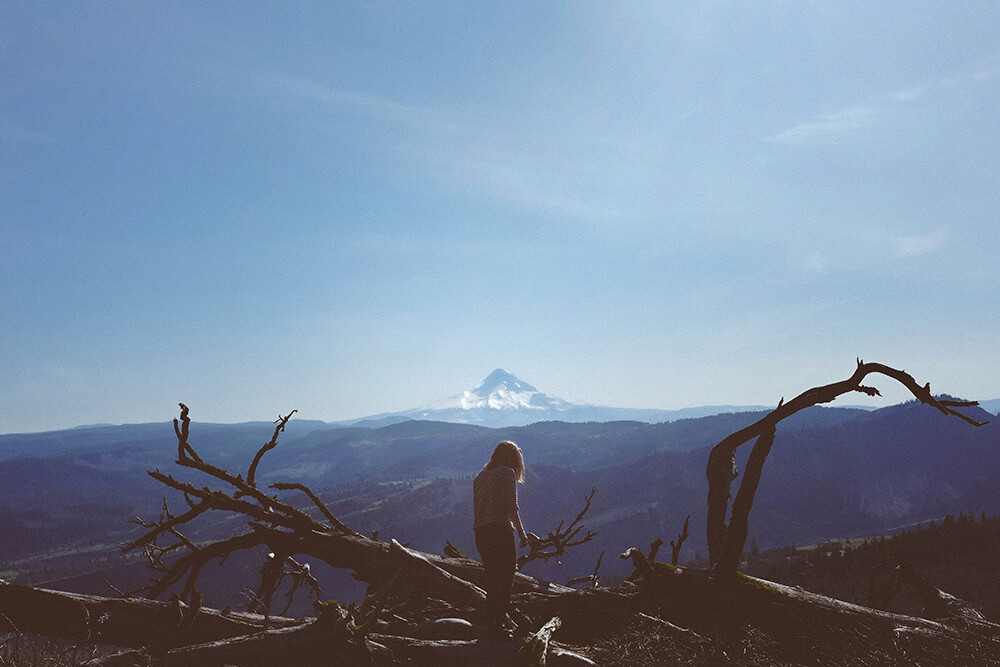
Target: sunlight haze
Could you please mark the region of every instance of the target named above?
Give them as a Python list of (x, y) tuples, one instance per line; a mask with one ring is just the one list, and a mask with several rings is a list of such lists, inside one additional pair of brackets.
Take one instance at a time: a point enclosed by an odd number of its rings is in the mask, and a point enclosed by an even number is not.
[[(764, 405), (851, 375), (857, 358), (903, 368), (937, 392), (979, 400), (1000, 398), (1000, 269), (1000, 3), (659, 3), (247, 3), (3, 2), (0, 13), (0, 433), (66, 428), (81, 424), (168, 421), (183, 401), (198, 421), (270, 420), (295, 408), (302, 419), (338, 420), (412, 408), (471, 389), (494, 368), (503, 367), (550, 395), (599, 405), (671, 409), (709, 404)], [(847, 404), (881, 405), (911, 398), (883, 377), (884, 400), (848, 396)]]

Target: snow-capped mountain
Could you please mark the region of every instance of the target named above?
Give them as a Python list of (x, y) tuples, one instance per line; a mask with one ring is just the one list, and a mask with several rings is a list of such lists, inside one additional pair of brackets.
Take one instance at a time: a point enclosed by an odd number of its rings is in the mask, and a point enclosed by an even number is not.
[(376, 415), (353, 423), (381, 424), (410, 419), (473, 424), (491, 427), (522, 426), (541, 421), (600, 422), (627, 420), (655, 423), (722, 413), (764, 409), (757, 406), (738, 407), (732, 406), (710, 406), (677, 410), (638, 409), (605, 407), (570, 401), (549, 395), (505, 370), (498, 367), (474, 388), (444, 399), (434, 401), (422, 407), (399, 412)]
[(505, 411), (515, 410), (536, 411), (565, 411), (582, 405), (547, 395), (507, 371), (498, 368), (493, 371), (477, 386), (458, 395), (431, 403), (425, 409), (432, 412), (457, 408), (466, 411), (482, 409)]

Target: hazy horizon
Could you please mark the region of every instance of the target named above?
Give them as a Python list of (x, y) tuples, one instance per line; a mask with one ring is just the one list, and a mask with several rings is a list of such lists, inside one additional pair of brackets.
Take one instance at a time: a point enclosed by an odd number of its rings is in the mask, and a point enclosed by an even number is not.
[[(983, 400), (997, 398), (1000, 217), (1000, 4), (671, 3), (646, 6), (617, 3), (319, 3), (214, 5), (185, 3), (1, 3), (0, 11), (0, 404), (0, 434), (95, 424), (168, 421), (183, 400), (201, 422), (263, 421), (296, 408), (300, 418), (334, 421), (403, 410), (471, 388), (494, 367), (506, 368), (550, 395), (601, 406), (671, 409), (713, 404), (764, 405), (852, 375), (857, 357), (905, 369), (936, 392)], [(847, 403), (885, 405), (910, 398), (889, 379), (874, 379), (886, 398), (847, 397)]]
[[(453, 407), (454, 400), (468, 394), (479, 387), (470, 387), (449, 397), (439, 397), (422, 404), (335, 420), (325, 420), (313, 417), (304, 417), (297, 413), (292, 421), (318, 421), (335, 424), (340, 423), (349, 424), (370, 419), (380, 419), (395, 415), (399, 415), (414, 419), (425, 419), (425, 417), (405, 414), (424, 410), (447, 409)], [(831, 407), (875, 409), (899, 404), (888, 401), (883, 397), (872, 399), (861, 393), (848, 393), (829, 403), (819, 404), (823, 407)], [(99, 422), (32, 431), (0, 433), (1, 436), (39, 433), (90, 428), (130, 426), (151, 423), (161, 423), (168, 424), (177, 414), (176, 408), (174, 413), (165, 418), (145, 422), (129, 421), (115, 423), (109, 422)], [(707, 409), (766, 410), (776, 407), (762, 404), (740, 404), (711, 403), (670, 409), (652, 408), (634, 408), (640, 411), (644, 410), (670, 412), (683, 412), (688, 411), (700, 413)], [(191, 419), (197, 423), (231, 424), (242, 423), (268, 423), (272, 420), (263, 417), (235, 422), (222, 422), (199, 418)], [(1000, 409), (1000, 398), (986, 399), (974, 399), (984, 401), (983, 408), (990, 412)], [(631, 409), (613, 405), (607, 406), (577, 403), (582, 407), (616, 410)], [(543, 390), (532, 386), (531, 388), (559, 401), (564, 397), (550, 395)], [(506, 426), (475, 422), (468, 422), (492, 428), (502, 428)], [(907, 402), (917, 400), (911, 395), (905, 395), (900, 402)], [(688, 414), (685, 418), (701, 416)], [(616, 416), (615, 419), (634, 418)], [(440, 418), (444, 421), (452, 421), (446, 418)], [(524, 383), (524, 378), (516, 377)], [(542, 417), (542, 422), (549, 417)], [(562, 421), (566, 418), (556, 417)]]

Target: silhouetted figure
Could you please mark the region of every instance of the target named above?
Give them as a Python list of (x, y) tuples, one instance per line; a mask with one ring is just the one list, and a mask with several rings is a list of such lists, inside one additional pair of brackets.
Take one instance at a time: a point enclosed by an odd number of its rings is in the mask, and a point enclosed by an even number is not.
[(474, 509), (474, 525), (476, 542), (486, 573), (486, 600), (485, 619), (491, 635), (497, 636), (503, 633), (516, 565), (515, 528), (520, 538), (520, 546), (524, 547), (538, 538), (525, 532), (518, 511), (516, 482), (524, 482), (524, 463), (521, 449), (513, 442), (503, 441), (496, 446), (490, 460), (475, 478), (473, 485)]

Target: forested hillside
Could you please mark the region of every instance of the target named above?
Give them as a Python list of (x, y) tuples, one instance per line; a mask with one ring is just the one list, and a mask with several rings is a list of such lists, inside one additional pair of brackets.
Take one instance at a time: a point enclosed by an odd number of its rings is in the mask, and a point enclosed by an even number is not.
[[(1000, 516), (970, 513), (946, 516), (940, 520), (917, 525), (893, 535), (857, 539), (796, 548), (792, 546), (761, 551), (755, 547), (747, 556), (743, 569), (749, 574), (859, 604), (869, 604), (869, 588), (873, 584), (878, 595), (891, 586), (893, 577), (892, 556), (896, 554), (906, 559), (925, 577), (935, 585), (969, 602), (995, 621), (1000, 620)], [(908, 586), (904, 586), (883, 605), (886, 610), (909, 615), (919, 615), (923, 604), (917, 592)], [(889, 562), (889, 568), (879, 566)]]

